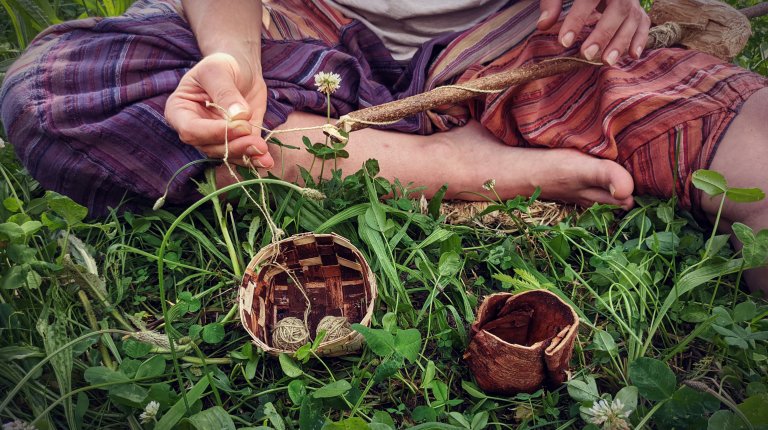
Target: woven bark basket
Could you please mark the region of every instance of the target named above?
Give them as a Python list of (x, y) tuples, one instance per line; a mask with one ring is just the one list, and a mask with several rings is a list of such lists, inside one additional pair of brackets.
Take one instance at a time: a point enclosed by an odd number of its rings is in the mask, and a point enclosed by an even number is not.
[(516, 294), (499, 293), (488, 296), (480, 306), (477, 317), (471, 328), (471, 340), (464, 357), (480, 388), (489, 393), (510, 395), (521, 392), (532, 392), (544, 385), (554, 388), (568, 379), (567, 373), (579, 322), (578, 316), (573, 309), (556, 295), (546, 290), (531, 290)]
[[(243, 325), (257, 347), (272, 355), (295, 352), (274, 347), (271, 337), (272, 330), (277, 322), (287, 317), (294, 317), (306, 322), (313, 339), (318, 324), (324, 316), (344, 316), (351, 323), (370, 324), (377, 292), (375, 278), (363, 256), (349, 241), (335, 234), (321, 234), (305, 233), (290, 237), (262, 248), (253, 258), (247, 267), (239, 291), (240, 316)], [(321, 356), (340, 356), (359, 350), (364, 338), (354, 330), (346, 336), (321, 343), (316, 353)]]

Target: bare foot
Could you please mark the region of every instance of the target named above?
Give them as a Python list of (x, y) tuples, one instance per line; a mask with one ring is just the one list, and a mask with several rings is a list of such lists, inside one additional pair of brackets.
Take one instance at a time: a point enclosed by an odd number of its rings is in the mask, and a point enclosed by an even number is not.
[[(338, 167), (348, 174), (360, 168), (365, 161), (372, 158), (378, 160), (383, 177), (426, 187), (425, 195), (430, 198), (444, 183), (449, 185), (447, 198), (467, 200), (483, 200), (476, 193), (496, 197), (482, 186), (489, 179), (495, 180), (495, 191), (504, 199), (522, 195), (531, 195), (540, 186), (543, 198), (588, 206), (595, 202), (618, 205), (628, 209), (632, 206), (633, 181), (630, 174), (615, 162), (596, 158), (571, 149), (540, 149), (511, 147), (502, 143), (476, 121), (470, 121), (467, 125), (442, 133), (424, 136), (370, 129), (354, 132), (347, 147), (351, 158), (338, 160)], [(304, 150), (283, 150), (282, 155), (279, 147), (271, 146), (270, 151), (276, 163), (271, 172), (277, 175), (284, 171), (285, 180), (294, 180), (298, 178), (297, 164), (309, 169), (313, 157)], [(293, 113), (280, 128), (285, 129), (312, 126), (325, 123), (325, 118), (307, 113)], [(302, 147), (301, 137), (306, 134), (314, 143), (325, 139), (319, 130), (282, 134), (279, 139), (287, 144)], [(320, 175), (320, 162), (315, 162), (313, 174)], [(326, 161), (325, 175), (329, 175), (329, 165)]]

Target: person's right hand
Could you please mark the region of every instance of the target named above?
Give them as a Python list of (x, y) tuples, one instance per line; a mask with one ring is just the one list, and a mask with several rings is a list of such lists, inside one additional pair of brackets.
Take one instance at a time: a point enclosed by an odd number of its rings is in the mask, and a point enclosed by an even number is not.
[[(226, 153), (230, 162), (242, 164), (243, 156), (247, 156), (256, 167), (271, 168), (274, 162), (267, 149), (266, 143), (261, 137), (260, 129), (253, 125), (261, 125), (266, 109), (266, 86), (260, 73), (248, 64), (240, 62), (231, 55), (222, 53), (215, 53), (205, 57), (183, 76), (177, 88), (168, 99), (165, 109), (165, 118), (178, 133), (181, 141), (196, 147), (210, 158), (224, 158)], [(213, 107), (206, 107), (206, 101), (213, 102), (225, 109), (232, 120), (227, 128), (227, 121), (223, 112)], [(228, 154), (226, 151), (224, 134), (226, 129), (228, 140)]]

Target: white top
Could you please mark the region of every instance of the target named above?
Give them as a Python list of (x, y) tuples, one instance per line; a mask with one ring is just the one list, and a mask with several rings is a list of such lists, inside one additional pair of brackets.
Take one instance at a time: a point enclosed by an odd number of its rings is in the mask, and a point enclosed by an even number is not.
[(408, 61), (421, 45), (433, 38), (448, 33), (465, 30), (482, 21), (503, 7), (509, 0), (392, 0), (325, 0), (332, 6), (351, 18), (358, 19), (380, 37), (395, 59), (401, 61)]

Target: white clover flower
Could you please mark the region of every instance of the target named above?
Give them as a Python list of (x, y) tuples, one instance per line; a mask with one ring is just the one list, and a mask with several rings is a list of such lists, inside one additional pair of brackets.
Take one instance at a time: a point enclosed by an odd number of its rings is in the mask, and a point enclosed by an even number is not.
[(314, 77), (317, 90), (325, 94), (329, 95), (333, 93), (340, 87), (341, 81), (341, 75), (331, 72), (318, 72)]
[(1, 137), (0, 139), (0, 149), (3, 149), (5, 146), (5, 142)]
[(482, 188), (488, 191), (494, 190), (496, 183), (495, 179), (488, 179), (483, 183)]
[(591, 417), (587, 421), (597, 425), (602, 425), (602, 430), (631, 430), (627, 420), (632, 412), (624, 409), (624, 405), (619, 399), (615, 399), (610, 403), (603, 399), (594, 403), (592, 407), (584, 412)]
[(139, 417), (142, 424), (146, 424), (151, 422), (155, 420), (158, 412), (160, 404), (156, 401), (152, 400), (145, 407), (144, 412), (141, 413)]
[(37, 430), (37, 428), (33, 425), (18, 419), (2, 424), (2, 430)]

